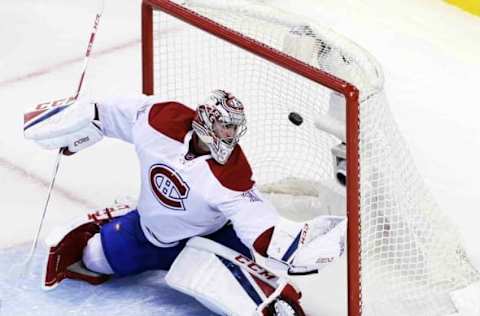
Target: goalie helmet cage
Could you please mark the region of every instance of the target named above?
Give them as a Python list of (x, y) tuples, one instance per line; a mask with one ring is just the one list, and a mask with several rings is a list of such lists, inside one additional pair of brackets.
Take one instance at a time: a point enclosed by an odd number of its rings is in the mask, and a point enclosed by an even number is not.
[[(345, 195), (345, 189), (335, 181), (331, 149), (343, 141), (347, 144), (347, 180), (346, 191), (348, 226), (348, 315), (445, 315), (457, 312), (449, 293), (478, 281), (479, 275), (466, 256), (457, 231), (431, 197), (416, 169), (390, 112), (383, 89), (383, 79), (380, 67), (368, 53), (350, 41), (321, 25), (254, 1), (242, 0), (188, 0), (181, 3), (165, 0), (143, 0), (142, 12), (143, 92), (148, 95), (156, 94), (164, 99), (177, 100), (194, 107), (212, 90), (220, 88), (231, 91), (246, 105), (248, 131), (241, 141), (259, 185), (290, 182), (316, 184)], [(345, 123), (346, 134), (342, 136), (319, 128), (318, 123), (326, 117), (332, 120)], [(297, 127), (287, 119), (290, 112), (301, 113), (304, 123)]]

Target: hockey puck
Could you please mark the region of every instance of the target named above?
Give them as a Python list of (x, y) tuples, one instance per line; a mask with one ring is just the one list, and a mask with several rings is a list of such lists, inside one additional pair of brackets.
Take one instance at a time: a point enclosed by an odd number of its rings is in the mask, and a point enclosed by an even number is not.
[(290, 112), (288, 116), (289, 120), (295, 125), (298, 126), (302, 124), (303, 123), (303, 119), (301, 115), (295, 112)]

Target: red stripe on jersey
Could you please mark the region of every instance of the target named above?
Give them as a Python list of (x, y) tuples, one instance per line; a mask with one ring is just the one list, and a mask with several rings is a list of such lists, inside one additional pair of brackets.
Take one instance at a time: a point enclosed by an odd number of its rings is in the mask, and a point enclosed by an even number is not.
[(157, 131), (167, 136), (168, 137), (183, 143), (185, 135), (192, 129), (192, 122), (195, 115), (195, 111), (180, 103), (171, 101), (173, 102), (164, 102), (153, 105), (149, 113), (149, 125)]
[(223, 186), (231, 190), (237, 191), (241, 191), (241, 192), (250, 190), (254, 186), (254, 181), (251, 179), (252, 175), (252, 171), (249, 163), (240, 146), (238, 144), (233, 151), (226, 164), (222, 165), (218, 163), (213, 159), (208, 159), (207, 161), (211, 170), (215, 176)]

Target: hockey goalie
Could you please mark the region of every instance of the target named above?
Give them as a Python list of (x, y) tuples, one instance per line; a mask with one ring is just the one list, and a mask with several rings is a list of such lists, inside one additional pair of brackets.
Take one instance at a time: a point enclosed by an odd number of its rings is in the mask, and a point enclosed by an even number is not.
[[(112, 277), (125, 277), (149, 270), (168, 270), (166, 281), (172, 287), (195, 298), (212, 311), (221, 315), (305, 315), (301, 303), (301, 293), (286, 275), (314, 273), (344, 254), (346, 222), (345, 217), (321, 216), (307, 222), (290, 225), (284, 224), (274, 208), (257, 189), (249, 163), (238, 141), (248, 131), (243, 102), (230, 93), (222, 90), (215, 90), (193, 110), (184, 104), (145, 96), (112, 98), (103, 100), (77, 99), (45, 106), (25, 114), (24, 136), (47, 149), (61, 149), (64, 155), (71, 155), (100, 141), (104, 136), (116, 138), (134, 144), (140, 164), (141, 188), (137, 203), (120, 203), (53, 231), (47, 240), (49, 251), (45, 269), (44, 288), (54, 288), (65, 278), (100, 284)], [(265, 257), (265, 267), (254, 260), (256, 255)]]

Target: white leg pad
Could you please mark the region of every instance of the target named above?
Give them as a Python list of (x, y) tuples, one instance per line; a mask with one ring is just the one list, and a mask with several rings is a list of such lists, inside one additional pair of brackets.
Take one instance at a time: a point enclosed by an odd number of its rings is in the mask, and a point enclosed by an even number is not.
[[(288, 283), (286, 279), (277, 276), (251, 261), (247, 258), (232, 250), (212, 241), (197, 237), (191, 239), (185, 248), (179, 255), (166, 276), (166, 281), (168, 285), (177, 290), (195, 298), (209, 309), (220, 315), (239, 316), (263, 315), (262, 311), (276, 298), (282, 294), (285, 288), (294, 289), (292, 285)], [(262, 278), (266, 279), (264, 283), (258, 281)], [(262, 284), (263, 290), (259, 285)]]
[(97, 233), (89, 240), (86, 247), (84, 248), (82, 260), (86, 268), (92, 271), (103, 274), (110, 275), (114, 273), (107, 260), (104, 253), (103, 248), (101, 241), (101, 237), (100, 233)]
[(186, 247), (177, 258), (168, 273), (166, 277), (167, 284), (177, 290), (193, 297), (212, 311), (221, 315), (253, 315), (258, 305), (248, 296), (229, 270), (225, 266), (213, 253), (189, 247)]

